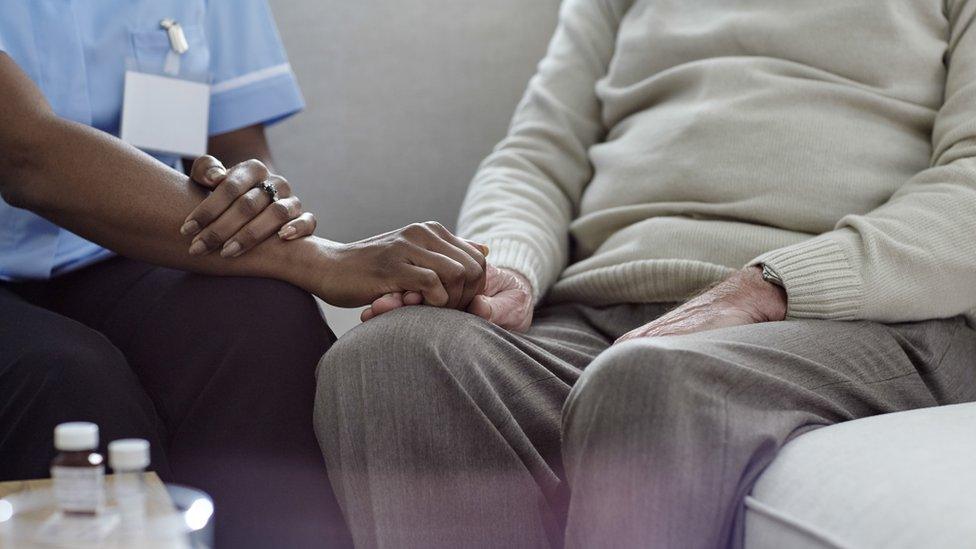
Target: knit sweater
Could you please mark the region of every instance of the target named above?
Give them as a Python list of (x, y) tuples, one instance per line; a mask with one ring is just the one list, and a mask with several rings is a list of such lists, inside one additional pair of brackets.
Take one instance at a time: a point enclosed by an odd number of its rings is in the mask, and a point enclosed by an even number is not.
[(897, 322), (965, 315), (976, 319), (976, 15), (976, 0), (823, 0), (812, 2), (694, 0), (564, 0), (557, 32), (515, 115), (508, 135), (481, 166), (466, 197), (458, 225), (461, 235), (490, 245), (492, 263), (524, 273), (539, 298), (595, 304), (678, 301), (747, 265), (765, 264), (783, 280), (788, 296), (788, 317)]

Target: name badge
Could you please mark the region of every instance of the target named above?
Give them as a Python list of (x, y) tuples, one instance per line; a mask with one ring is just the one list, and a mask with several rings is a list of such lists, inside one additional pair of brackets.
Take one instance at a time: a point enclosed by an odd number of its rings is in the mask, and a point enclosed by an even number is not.
[(138, 148), (152, 152), (177, 155), (183, 157), (196, 157), (206, 154), (208, 137), (210, 94), (210, 85), (164, 76), (128, 71), (126, 76), (120, 136), (122, 140)]

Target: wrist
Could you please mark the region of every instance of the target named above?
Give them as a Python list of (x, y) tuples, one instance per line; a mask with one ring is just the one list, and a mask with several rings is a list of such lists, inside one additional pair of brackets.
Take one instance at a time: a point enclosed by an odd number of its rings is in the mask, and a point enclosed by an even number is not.
[(748, 301), (758, 317), (765, 321), (780, 321), (785, 319), (787, 311), (787, 294), (783, 287), (766, 280), (763, 275), (763, 270), (761, 266), (751, 266), (741, 273), (744, 280), (744, 293), (748, 297)]
[(312, 236), (289, 242), (277, 242), (278, 255), (276, 268), (280, 270), (277, 277), (311, 293), (319, 294), (322, 289), (322, 283), (329, 278), (328, 274), (333, 268), (337, 261), (336, 254), (339, 244), (319, 237)]

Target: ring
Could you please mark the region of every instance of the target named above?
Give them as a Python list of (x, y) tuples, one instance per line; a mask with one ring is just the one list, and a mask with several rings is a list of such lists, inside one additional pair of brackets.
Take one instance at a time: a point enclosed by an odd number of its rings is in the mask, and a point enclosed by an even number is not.
[(279, 200), (279, 196), (277, 187), (272, 182), (268, 181), (264, 181), (258, 186), (261, 190), (268, 194), (272, 201), (272, 202), (276, 202)]

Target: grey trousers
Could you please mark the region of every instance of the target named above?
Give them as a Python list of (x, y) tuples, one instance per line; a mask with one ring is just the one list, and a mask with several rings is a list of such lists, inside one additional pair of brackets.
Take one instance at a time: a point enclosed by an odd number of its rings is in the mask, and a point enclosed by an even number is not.
[(570, 304), (541, 308), (528, 335), (511, 334), (465, 313), (422, 307), (404, 308), (364, 324), (340, 339), (319, 365), (315, 425), (334, 487), (358, 547), (620, 547), (709, 548), (741, 545), (742, 499), (783, 444), (808, 430), (865, 416), (976, 399), (976, 335), (961, 318), (894, 325), (865, 322), (791, 321), (724, 329), (687, 336), (648, 339), (611, 346), (615, 338), (665, 312), (665, 305), (626, 305), (598, 308)]

